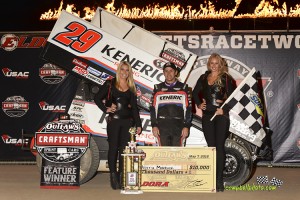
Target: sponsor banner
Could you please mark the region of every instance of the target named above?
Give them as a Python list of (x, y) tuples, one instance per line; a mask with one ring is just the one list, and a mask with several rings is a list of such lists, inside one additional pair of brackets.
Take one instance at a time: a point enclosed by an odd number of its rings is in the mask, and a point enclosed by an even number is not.
[(45, 126), (41, 128), (40, 132), (36, 132), (34, 145), (38, 152), (42, 158), (41, 180), (40, 184), (41, 188), (63, 188), (67, 189), (79, 187), (80, 167), (80, 158), (86, 151), (89, 145), (90, 134), (85, 132), (80, 123), (76, 122), (73, 120), (62, 120), (58, 121), (48, 122)]
[[(257, 70), (258, 88), (262, 103), (264, 106), (264, 124), (270, 129), (263, 141), (267, 145), (273, 149), (273, 163), (292, 162), (300, 162), (300, 155), (297, 147), (295, 147), (296, 142), (300, 136), (300, 130), (298, 121), (300, 120), (298, 109), (295, 105), (299, 103), (300, 93), (294, 91), (299, 91), (299, 79), (294, 77), (299, 77), (299, 72), (300, 60), (298, 56), (300, 38), (298, 32), (291, 32), (287, 33), (279, 32), (238, 32), (231, 33), (219, 31), (209, 34), (201, 32), (187, 31), (174, 31), (162, 32), (156, 31), (154, 32), (162, 37), (162, 38), (173, 42), (179, 46), (199, 55), (194, 67), (187, 81), (188, 85), (193, 88), (201, 74), (205, 73), (209, 56), (213, 53), (218, 53), (226, 60), (229, 72), (239, 85), (254, 67)], [(260, 144), (254, 141), (259, 138), (246, 131), (242, 131), (239, 136), (259, 146)], [(202, 111), (195, 109), (200, 116)]]
[(142, 163), (142, 177), (141, 190), (148, 192), (206, 192), (211, 193), (216, 192), (216, 149), (212, 147), (141, 147), (137, 147), (146, 153), (146, 157)]
[(44, 189), (74, 189), (79, 188), (80, 166), (80, 161), (79, 159), (75, 161), (68, 163), (58, 164), (60, 163), (53, 163), (43, 158), (42, 163), (41, 174), (40, 187)]

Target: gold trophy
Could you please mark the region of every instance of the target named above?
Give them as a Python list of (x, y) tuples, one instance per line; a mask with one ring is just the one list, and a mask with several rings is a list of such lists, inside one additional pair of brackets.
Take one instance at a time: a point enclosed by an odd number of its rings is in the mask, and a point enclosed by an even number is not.
[(122, 155), (123, 157), (124, 169), (123, 167), (122, 179), (121, 194), (141, 194), (144, 192), (141, 190), (142, 174), (142, 161), (145, 157), (145, 152), (144, 154), (143, 150), (137, 149), (137, 148), (135, 140), (136, 127), (132, 127), (128, 130), (131, 135), (131, 140), (125, 148)]

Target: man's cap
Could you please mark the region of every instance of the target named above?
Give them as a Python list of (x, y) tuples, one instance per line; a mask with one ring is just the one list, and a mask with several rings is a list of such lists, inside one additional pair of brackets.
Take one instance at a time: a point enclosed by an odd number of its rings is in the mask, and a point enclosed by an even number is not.
[(163, 66), (163, 70), (168, 67), (170, 67), (174, 69), (175, 70), (179, 71), (175, 64), (170, 62), (167, 63)]

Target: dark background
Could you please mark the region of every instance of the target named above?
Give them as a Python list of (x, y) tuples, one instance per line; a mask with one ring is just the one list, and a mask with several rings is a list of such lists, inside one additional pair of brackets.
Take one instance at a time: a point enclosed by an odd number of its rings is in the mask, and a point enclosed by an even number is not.
[[(1, 2), (0, 21), (0, 31), (50, 31), (55, 22), (54, 20), (50, 21), (40, 21), (39, 19), (41, 15), (51, 9), (52, 11), (59, 8), (61, 0), (7, 0)], [(201, 4), (207, 5), (204, 0), (172, 0), (115, 0), (114, 5), (116, 9), (120, 8), (124, 4), (126, 4), (128, 8), (139, 7), (144, 7), (148, 5), (154, 5), (159, 3), (160, 7), (173, 4), (175, 5), (179, 4), (185, 8), (189, 5), (191, 5), (193, 9), (199, 10)], [(92, 8), (103, 7), (108, 3), (112, 3), (112, 0), (63, 0), (63, 8), (66, 8), (66, 4), (74, 4), (77, 10), (84, 14), (83, 8), (88, 7)], [(253, 13), (255, 9), (262, 0), (242, 0), (242, 1), (236, 13), (237, 14)], [(216, 10), (225, 9), (231, 9), (236, 5), (235, 0), (210, 0), (215, 6)], [(294, 7), (297, 3), (299, 4), (300, 0), (278, 0), (280, 8), (285, 1), (289, 10), (290, 7)], [(271, 4), (277, 7), (273, 0), (269, 0)]]

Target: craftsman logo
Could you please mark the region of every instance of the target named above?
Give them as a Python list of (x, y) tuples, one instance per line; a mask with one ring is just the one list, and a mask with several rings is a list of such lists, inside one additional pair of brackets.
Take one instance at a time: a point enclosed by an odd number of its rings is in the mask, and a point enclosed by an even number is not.
[(45, 43), (46, 45), (47, 39), (44, 37), (36, 37), (38, 36), (31, 37), (24, 35), (17, 36), (13, 34), (6, 34), (2, 36), (1, 41), (1, 46), (4, 50), (8, 51), (12, 51), (16, 49), (17, 48), (39, 48), (44, 47)]
[(39, 105), (41, 109), (45, 111), (60, 112), (65, 112), (66, 110), (66, 105), (60, 105), (62, 106), (56, 105), (50, 105), (46, 102), (45, 101), (41, 101), (40, 103), (39, 101)]
[(80, 158), (86, 151), (89, 146), (89, 140), (90, 136), (89, 133), (86, 133), (79, 123), (72, 120), (63, 120), (57, 121), (47, 123), (44, 127), (41, 128), (39, 132), (36, 132), (35, 137), (35, 147), (41, 156), (45, 159), (51, 162), (60, 163), (67, 163), (72, 162)]
[(1, 136), (4, 143), (8, 145), (23, 146), (21, 145), (27, 146), (29, 143), (29, 139), (13, 138), (10, 136), (6, 134), (4, 134)]
[(169, 187), (169, 182), (154, 182), (144, 181), (142, 185), (141, 186), (156, 187)]
[(3, 102), (2, 103), (2, 109), (6, 115), (7, 115), (10, 117), (21, 117), (26, 114), (29, 109), (29, 104), (23, 97), (19, 96), (11, 96), (13, 97), (9, 97)]
[(50, 84), (57, 84), (64, 80), (67, 75), (66, 71), (58, 67), (57, 66), (50, 63), (45, 63), (41, 69), (40, 67), (39, 74), (40, 77), (45, 83)]
[(184, 66), (185, 62), (185, 58), (184, 54), (175, 49), (168, 48), (170, 49), (167, 49), (163, 52), (161, 57), (175, 64), (175, 65), (181, 69)]
[(84, 147), (88, 146), (88, 134), (75, 134), (67, 133), (69, 134), (61, 133), (36, 133), (36, 146), (82, 146)]
[(4, 75), (4, 76), (9, 77), (15, 78), (18, 79), (28, 79), (29, 75), (29, 72), (21, 72), (13, 71), (9, 68), (3, 68), (2, 71)]

